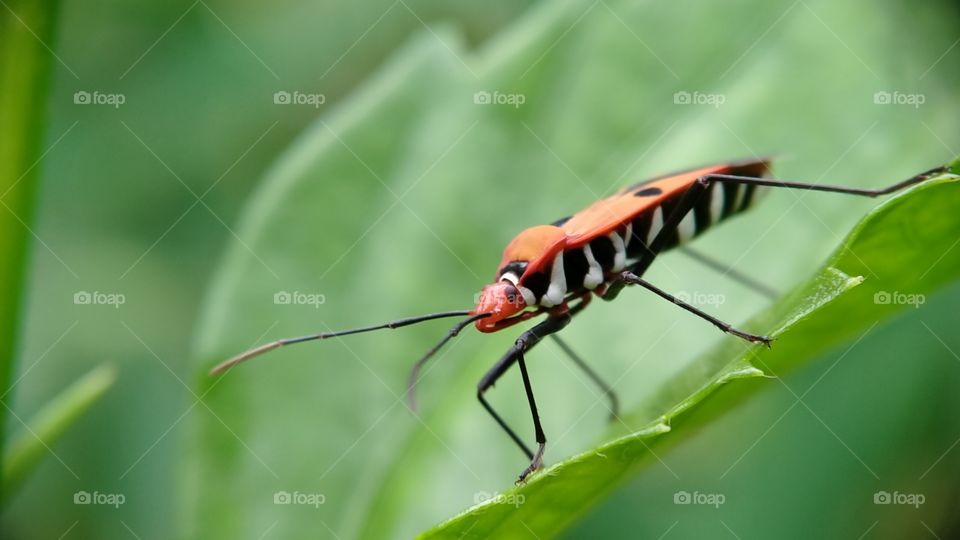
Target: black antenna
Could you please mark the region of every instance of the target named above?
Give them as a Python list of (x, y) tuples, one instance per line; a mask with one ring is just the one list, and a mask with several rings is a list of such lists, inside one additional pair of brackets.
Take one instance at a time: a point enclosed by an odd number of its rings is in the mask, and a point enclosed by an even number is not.
[(408, 403), (411, 410), (416, 410), (415, 393), (415, 386), (418, 381), (420, 370), (431, 357), (450, 340), (466, 327), (476, 321), (483, 318), (489, 317), (492, 313), (481, 313), (472, 316), (458, 323), (448, 331), (447, 335), (443, 338), (422, 357), (415, 363), (411, 371), (408, 383), (407, 392)]
[[(472, 312), (468, 310), (459, 310), (434, 313), (387, 322), (382, 324), (363, 327), (334, 332), (328, 332), (278, 340), (252, 349), (227, 360), (219, 364), (210, 370), (209, 375), (217, 375), (246, 360), (284, 346), (308, 341), (319, 340), (384, 329), (393, 329), (436, 319), (468, 315)], [(482, 314), (470, 318), (464, 323), (460, 323), (456, 328), (458, 332), (470, 322), (490, 315)], [(449, 335), (429, 353), (427, 357), (431, 355), (452, 336)]]

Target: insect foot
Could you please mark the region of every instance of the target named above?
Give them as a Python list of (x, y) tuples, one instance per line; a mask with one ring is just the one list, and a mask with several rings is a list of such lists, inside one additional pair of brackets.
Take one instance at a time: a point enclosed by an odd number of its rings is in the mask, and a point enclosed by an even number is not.
[(529, 475), (543, 467), (542, 460), (545, 444), (539, 444), (538, 448), (530, 464), (520, 475), (516, 483), (518, 485), (524, 484)]

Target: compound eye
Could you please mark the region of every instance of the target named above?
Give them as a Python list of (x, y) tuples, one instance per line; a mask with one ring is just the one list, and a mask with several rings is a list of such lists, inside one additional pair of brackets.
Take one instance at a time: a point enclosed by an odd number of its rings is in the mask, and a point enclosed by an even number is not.
[(517, 288), (512, 284), (506, 283), (504, 288), (504, 292), (507, 303), (513, 306), (519, 306), (524, 304), (524, 300), (521, 294)]

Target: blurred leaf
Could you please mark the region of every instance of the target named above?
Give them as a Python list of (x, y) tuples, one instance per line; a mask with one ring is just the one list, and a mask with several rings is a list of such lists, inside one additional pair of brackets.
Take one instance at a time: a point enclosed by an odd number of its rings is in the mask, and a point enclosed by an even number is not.
[[(4, 5), (0, 13), (0, 134), (0, 201), (3, 207), (0, 211), (0, 288), (0, 369), (0, 389), (6, 390), (13, 372), (20, 328), (19, 308), (21, 304), (29, 234), (36, 180), (39, 176), (38, 160), (43, 133), (48, 79), (53, 56), (47, 49), (52, 40), (59, 4), (57, 0), (38, 1), (14, 1)], [(0, 455), (4, 454), (5, 414), (0, 415)]]
[[(247, 209), (205, 301), (194, 361), (205, 410), (198, 408), (183, 461), (181, 502), (188, 536), (205, 538), (263, 534), (294, 537), (306, 531), (367, 538), (408, 537), (507, 482), (526, 464), (500, 433), (476, 402), (473, 390), (487, 359), (496, 359), (515, 335), (463, 336), (427, 372), (417, 417), (403, 409), (402, 398), (409, 363), (443, 331), (439, 324), (284, 350), (213, 380), (204, 375), (212, 364), (267, 339), (362, 324), (414, 313), (469, 306), (510, 236), (523, 227), (556, 219), (625, 183), (652, 171), (751, 153), (786, 149), (811, 159), (787, 164), (782, 176), (817, 180), (820, 174), (881, 184), (904, 172), (881, 159), (895, 152), (923, 162), (935, 154), (903, 109), (879, 108), (870, 101), (879, 84), (902, 85), (903, 78), (849, 78), (850, 70), (864, 68), (844, 47), (870, 51), (865, 61), (885, 66), (900, 59), (873, 53), (872, 46), (890, 36), (866, 31), (891, 15), (822, 1), (808, 3), (831, 23), (839, 16), (855, 39), (839, 46), (820, 20), (799, 7), (777, 32), (763, 32), (792, 4), (744, 2), (712, 7), (691, 3), (698, 17), (685, 17), (675, 4), (545, 2), (477, 52), (466, 52), (448, 30), (427, 33), (399, 52), (385, 69), (304, 134), (270, 171)], [(789, 284), (806, 277), (841, 238), (828, 232), (848, 230), (870, 201), (781, 194), (747, 217), (711, 234), (710, 248), (741, 255), (741, 265)], [(638, 396), (654, 395), (719, 335), (694, 322), (679, 335), (669, 335), (656, 323), (677, 318), (674, 307), (651, 301), (638, 318), (636, 303), (620, 302), (569, 329), (591, 350), (605, 352), (603, 369), (627, 374), (641, 359), (648, 360), (619, 386)], [(592, 446), (598, 432), (570, 424), (588, 409), (578, 380), (553, 380), (537, 387), (538, 400), (551, 405), (547, 423), (550, 455), (572, 455)], [(495, 400), (511, 421), (529, 422), (516, 380), (503, 380)], [(723, 108), (670, 107), (675, 91), (728, 93)], [(660, 284), (698, 276), (669, 256), (651, 272)], [(757, 299), (744, 294), (725, 308), (724, 319), (737, 321), (760, 308)], [(477, 91), (524, 96), (523, 106), (475, 105)], [(938, 105), (931, 89), (930, 107), (921, 111), (932, 129), (942, 128), (953, 105)], [(323, 493), (320, 507), (275, 504), (274, 495)], [(321, 294), (325, 302), (308, 305), (274, 303), (275, 293)], [(822, 168), (849, 151), (859, 164)], [(629, 341), (614, 321), (635, 321)], [(637, 343), (650, 343), (655, 359), (638, 353)], [(790, 212), (803, 201), (798, 212), (813, 212), (820, 224)], [(843, 274), (873, 277), (873, 273), (838, 267)], [(695, 408), (675, 421), (674, 428), (700, 413)], [(531, 364), (531, 371), (552, 369), (559, 362)], [(868, 132), (870, 148), (850, 150)], [(674, 393), (657, 412), (657, 416), (677, 404)], [(772, 235), (757, 234), (756, 223), (768, 223)], [(815, 68), (818, 79), (797, 69), (798, 64)], [(769, 41), (748, 55), (759, 34)], [(577, 516), (564, 515), (553, 532)], [(832, 80), (829, 89), (813, 80)]]
[(103, 365), (84, 375), (46, 405), (27, 422), (27, 428), (14, 438), (3, 460), (3, 503), (9, 501), (26, 478), (50, 451), (50, 447), (74, 423), (101, 398), (116, 380), (116, 371), (112, 366)]
[[(628, 423), (644, 427), (544, 470), (525, 485), (500, 494), (424, 534), (422, 538), (526, 538), (531, 531), (536, 537), (551, 537), (567, 527), (592, 504), (646, 464), (654, 462), (654, 451), (696, 435), (697, 429), (763, 388), (763, 384), (743, 384), (738, 380), (780, 376), (891, 315), (908, 305), (881, 298), (897, 291), (908, 291), (912, 294), (928, 294), (959, 278), (960, 253), (950, 253), (960, 231), (960, 215), (954, 211), (960, 204), (960, 177), (948, 174), (918, 186), (880, 205), (860, 222), (817, 276), (747, 324), (750, 329), (774, 328), (775, 345), (769, 350), (759, 347), (749, 349), (729, 339), (664, 386), (648, 403), (628, 415)], [(858, 274), (876, 273), (883, 277), (860, 287), (864, 277), (850, 277), (846, 272)]]

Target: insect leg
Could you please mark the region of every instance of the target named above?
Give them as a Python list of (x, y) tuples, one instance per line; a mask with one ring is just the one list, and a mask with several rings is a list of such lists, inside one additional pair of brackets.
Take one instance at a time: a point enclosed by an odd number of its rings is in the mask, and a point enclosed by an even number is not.
[[(642, 276), (687, 214), (691, 211), (711, 183), (716, 182), (742, 184), (748, 186), (782, 187), (802, 190), (840, 193), (871, 197), (889, 194), (924, 181), (948, 170), (948, 166), (939, 166), (883, 188), (873, 189), (778, 180), (769, 178), (719, 174), (706, 175), (698, 179), (683, 195), (677, 205), (664, 222), (660, 231), (651, 243), (643, 257), (628, 270), (637, 276)], [(625, 283), (614, 282), (603, 297), (609, 300), (615, 298)]]
[[(578, 355), (562, 340), (555, 334), (551, 336), (572, 361), (585, 372), (590, 379), (599, 387), (610, 400), (610, 420), (616, 419), (619, 413), (619, 401), (612, 387), (607, 383)], [(587, 306), (592, 298), (592, 294), (589, 292), (579, 297), (579, 302), (575, 305), (569, 308), (569, 315), (573, 317)]]
[(661, 230), (651, 244), (645, 256), (629, 270), (637, 275), (642, 275), (686, 215), (706, 191), (709, 184), (716, 182), (741, 184), (748, 186), (757, 186), (780, 187), (812, 191), (820, 191), (874, 197), (895, 192), (924, 181), (948, 170), (948, 166), (943, 165), (929, 170), (883, 188), (872, 189), (823, 184), (816, 184), (759, 177), (719, 174), (706, 175), (698, 179), (684, 194), (676, 207), (665, 221)]
[(524, 358), (523, 350), (522, 346), (517, 352), (517, 360), (520, 370), (534, 425), (535, 435), (535, 440), (539, 444), (530, 464), (521, 473), (518, 478), (518, 482), (523, 482), (527, 476), (536, 470), (542, 467), (542, 458), (545, 448), (546, 438), (541, 425), (538, 412)]
[(557, 335), (552, 335), (551, 337), (570, 359), (598, 386), (609, 399), (610, 403), (610, 420), (616, 419), (619, 414), (619, 400), (613, 388), (606, 382), (577, 354)]
[(747, 185), (777, 187), (781, 187), (811, 191), (818, 191), (848, 194), (871, 197), (875, 197), (892, 193), (927, 180), (948, 170), (948, 166), (939, 166), (886, 187), (874, 189), (822, 184), (777, 180), (779, 179), (739, 176), (735, 175), (715, 174), (707, 175), (699, 179), (698, 183), (705, 184), (711, 182), (732, 182)]
[(707, 320), (722, 330), (753, 342), (761, 342), (769, 344), (770, 339), (764, 336), (758, 336), (741, 331), (719, 320), (657, 288), (640, 278), (653, 261), (684, 218), (696, 204), (712, 182), (734, 183), (752, 186), (782, 187), (802, 190), (830, 192), (872, 197), (888, 194), (922, 182), (948, 170), (948, 166), (939, 166), (883, 188), (872, 189), (777, 180), (768, 178), (719, 174), (706, 175), (700, 178), (687, 189), (676, 206), (664, 222), (660, 231), (648, 247), (646, 252), (637, 263), (632, 266), (608, 287), (603, 296), (607, 300), (614, 299), (626, 284), (640, 285), (660, 296)]
[(740, 330), (725, 322), (712, 316), (705, 312), (693, 306), (658, 288), (629, 271), (625, 271), (617, 278), (625, 284), (632, 285), (638, 285), (692, 313), (706, 320), (726, 333), (731, 334), (753, 343), (762, 343), (769, 346), (773, 339), (769, 337), (757, 335)]
[(779, 293), (774, 289), (760, 281), (735, 269), (720, 261), (688, 246), (680, 246), (678, 250), (696, 261), (753, 290), (759, 294), (766, 297), (771, 300), (775, 300), (779, 297)]
[[(479, 382), (477, 394), (478, 399), (495, 420), (520, 447), (532, 462), (521, 474), (518, 481), (522, 481), (532, 472), (541, 466), (546, 439), (540, 421), (523, 355), (538, 343), (544, 337), (562, 329), (571, 321), (570, 313), (561, 313), (550, 317), (524, 333), (517, 339), (515, 344)], [(519, 365), (533, 420), (536, 440), (538, 447), (534, 453), (491, 406), (483, 395), (515, 362)]]

